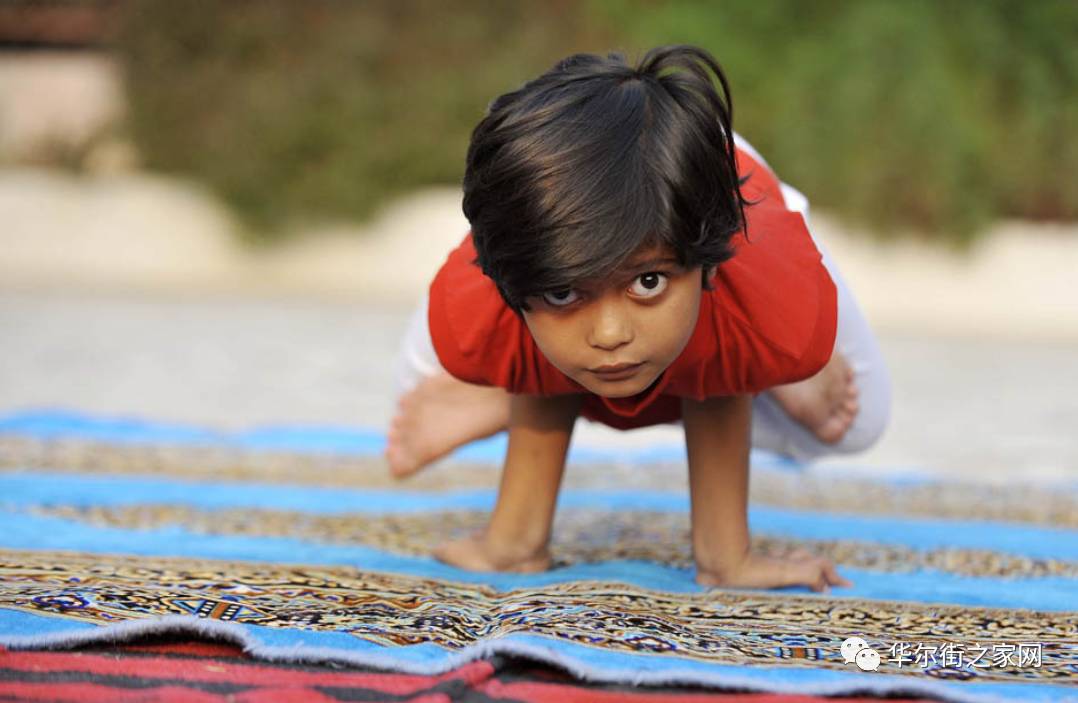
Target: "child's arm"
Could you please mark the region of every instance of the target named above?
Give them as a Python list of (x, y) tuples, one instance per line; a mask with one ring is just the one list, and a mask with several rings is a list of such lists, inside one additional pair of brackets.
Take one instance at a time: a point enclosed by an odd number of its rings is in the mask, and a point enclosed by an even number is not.
[(559, 490), (572, 431), (582, 400), (581, 395), (546, 396), (512, 395), (508, 428), (508, 446), (497, 501), (489, 523), (481, 533), (444, 543), (434, 552), (437, 559), (461, 568), (479, 571), (541, 571), (549, 568), (548, 544)]
[(831, 561), (799, 550), (784, 557), (769, 557), (751, 552), (747, 516), (750, 433), (752, 406), (751, 396), (743, 395), (695, 401), (685, 398), (682, 403), (682, 419), (685, 432), (689, 467), (692, 523), (692, 548), (697, 567), (697, 582), (710, 586), (765, 588), (798, 585), (806, 585), (817, 591), (826, 591), (829, 585), (851, 586), (850, 582), (838, 575)]

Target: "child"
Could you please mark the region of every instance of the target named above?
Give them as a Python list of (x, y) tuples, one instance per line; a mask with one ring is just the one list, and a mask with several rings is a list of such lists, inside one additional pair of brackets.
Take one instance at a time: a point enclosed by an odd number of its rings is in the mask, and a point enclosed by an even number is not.
[(436, 275), (426, 302), (416, 311), (403, 346), (398, 412), (390, 427), (386, 456), (393, 475), (407, 476), (464, 443), (507, 429), (509, 439), (496, 506), (483, 532), (439, 546), (438, 559), (469, 570), (531, 572), (549, 569), (548, 540), (571, 433), (578, 414), (620, 429), (680, 421), (685, 430), (691, 497), (692, 548), (700, 584), (725, 587), (848, 586), (830, 561), (801, 550), (778, 557), (750, 551), (747, 517), (749, 443), (801, 459), (868, 448), (884, 430), (889, 408), (889, 381), (875, 342), (834, 264), (806, 230), (807, 204), (801, 194), (777, 180), (761, 157), (732, 131), (728, 84), (711, 55), (690, 45), (653, 48), (634, 69), (620, 56), (573, 55), (522, 88), (497, 98), (474, 131), (467, 157), (463, 207), (472, 229)]

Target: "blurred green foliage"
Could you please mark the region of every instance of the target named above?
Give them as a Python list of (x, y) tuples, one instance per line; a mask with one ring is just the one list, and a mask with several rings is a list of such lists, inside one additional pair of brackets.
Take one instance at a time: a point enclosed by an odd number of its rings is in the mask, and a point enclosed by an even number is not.
[(328, 0), (137, 0), (128, 6), (117, 41), (127, 80), (130, 130), (148, 167), (193, 176), (208, 183), (238, 210), (254, 238), (274, 237), (299, 220), (367, 217), (389, 198), (427, 184), (460, 182), (470, 132), (493, 98), (587, 41), (561, 23), (576, 11), (572, 2), (549, 2), (531, 7), (505, 2), (457, 1), (451, 14), (437, 1), (351, 2)]
[(783, 178), (803, 190), (814, 203), (875, 226), (883, 234), (910, 228), (957, 243), (965, 242), (996, 216), (1065, 219), (1078, 218), (1078, 21), (1078, 3), (1070, 0), (771, 0), (668, 2), (637, 0), (516, 2), (465, 0), (448, 5), (427, 0), (352, 2), (329, 0), (196, 1), (144, 0), (130, 4), (117, 44), (124, 61), (130, 100), (130, 128), (147, 165), (205, 180), (239, 211), (256, 237), (270, 237), (301, 220), (368, 217), (386, 199), (422, 185), (460, 182), (469, 133), (494, 97), (537, 75), (569, 52), (623, 50), (632, 60), (659, 43), (690, 43), (706, 47), (723, 65), (732, 84), (736, 128), (759, 148)]

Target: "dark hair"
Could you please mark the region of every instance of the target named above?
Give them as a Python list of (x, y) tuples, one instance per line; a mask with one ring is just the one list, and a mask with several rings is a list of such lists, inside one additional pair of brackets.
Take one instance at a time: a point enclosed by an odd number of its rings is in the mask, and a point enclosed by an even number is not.
[[(569, 288), (583, 281), (608, 276), (641, 246), (667, 244), (675, 251), (680, 266), (708, 268), (732, 257), (731, 236), (744, 226), (744, 205), (735, 162), (729, 84), (710, 53), (694, 46), (664, 46), (650, 50), (634, 69), (621, 54), (570, 56), (533, 81), (495, 99), (472, 135), (465, 172), (463, 210), (471, 225), (479, 266), (496, 284), (507, 305), (520, 315), (528, 296)], [(721, 95), (715, 89), (709, 71), (720, 81)]]

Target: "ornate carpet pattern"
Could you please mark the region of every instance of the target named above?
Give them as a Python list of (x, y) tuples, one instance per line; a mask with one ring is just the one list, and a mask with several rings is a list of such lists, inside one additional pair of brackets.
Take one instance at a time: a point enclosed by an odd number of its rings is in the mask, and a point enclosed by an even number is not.
[[(497, 472), (487, 464), (446, 462), (407, 484), (389, 482), (378, 456), (341, 444), (342, 436), (281, 430), (252, 436), (222, 435), (141, 423), (117, 423), (66, 416), (0, 418), (0, 646), (16, 649), (68, 646), (86, 641), (118, 641), (156, 631), (211, 635), (235, 642), (257, 657), (292, 662), (348, 662), (415, 674), (437, 674), (496, 653), (542, 659), (587, 680), (628, 683), (699, 684), (778, 693), (922, 695), (949, 700), (1078, 700), (1078, 488), (997, 487), (918, 481), (883, 481), (788, 469), (762, 459), (754, 467), (750, 516), (756, 549), (777, 553), (800, 546), (833, 559), (855, 586), (817, 595), (804, 587), (764, 591), (700, 588), (692, 578), (684, 468), (670, 458), (643, 463), (593, 456), (570, 465), (552, 546), (556, 567), (538, 575), (472, 574), (439, 564), (426, 556), (438, 541), (481, 524), (493, 501)], [(879, 663), (843, 654), (843, 641), (860, 636)]]

